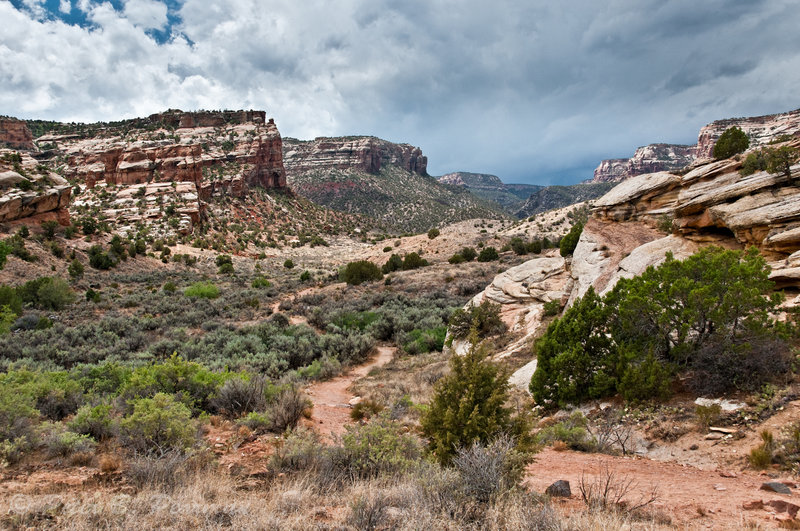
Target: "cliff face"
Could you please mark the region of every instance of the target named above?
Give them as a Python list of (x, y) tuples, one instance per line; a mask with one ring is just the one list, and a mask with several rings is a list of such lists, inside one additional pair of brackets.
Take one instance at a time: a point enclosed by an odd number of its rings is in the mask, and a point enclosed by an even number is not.
[(80, 197), (80, 204), (103, 206), (105, 215), (124, 223), (164, 217), (163, 209), (168, 207), (178, 213), (180, 232), (191, 232), (193, 225), (203, 220), (207, 200), (219, 195), (246, 196), (251, 187), (286, 188), (281, 136), (273, 120), (266, 120), (264, 111), (183, 112), (172, 110), (143, 118), (105, 124), (88, 124), (74, 132), (60, 128), (64, 134), (45, 134), (37, 140), (56, 147), (36, 156), (46, 162), (50, 156), (67, 161), (62, 175), (86, 186), (90, 190), (89, 197)]
[(800, 133), (800, 109), (786, 113), (754, 117), (719, 120), (705, 126), (699, 132), (697, 144), (692, 146), (665, 144), (653, 144), (638, 148), (631, 159), (613, 159), (603, 160), (595, 170), (592, 182), (618, 182), (640, 174), (679, 170), (697, 161), (711, 158), (715, 143), (726, 129), (736, 126), (742, 129), (749, 137), (751, 147), (762, 146), (783, 135), (795, 135)]
[(735, 126), (741, 128), (749, 137), (751, 147), (764, 145), (782, 135), (794, 135), (800, 132), (800, 110), (796, 110), (785, 113), (755, 117), (720, 120), (707, 125), (700, 130), (696, 151), (697, 158), (711, 158), (714, 145), (724, 131), (729, 128)]
[(69, 220), (68, 209), (72, 188), (67, 181), (60, 176), (41, 167), (36, 160), (26, 153), (19, 153), (8, 150), (0, 149), (0, 222), (6, 222), (53, 213), (62, 224), (67, 224)]
[(676, 170), (683, 168), (695, 160), (695, 146), (664, 144), (652, 144), (637, 149), (633, 157), (629, 159), (612, 159), (601, 161), (600, 165), (595, 169), (592, 182), (616, 182), (645, 173)]
[(13, 149), (24, 150), (33, 150), (35, 147), (32, 134), (26, 123), (23, 121), (11, 118), (0, 117), (0, 147), (5, 146)]
[(285, 139), (283, 157), (286, 170), (291, 176), (311, 171), (347, 170), (352, 169), (377, 174), (383, 166), (393, 165), (412, 173), (427, 176), (427, 159), (419, 148), (406, 144), (396, 144), (373, 137), (341, 137), (335, 138), (322, 137), (309, 141), (302, 141), (294, 139)]

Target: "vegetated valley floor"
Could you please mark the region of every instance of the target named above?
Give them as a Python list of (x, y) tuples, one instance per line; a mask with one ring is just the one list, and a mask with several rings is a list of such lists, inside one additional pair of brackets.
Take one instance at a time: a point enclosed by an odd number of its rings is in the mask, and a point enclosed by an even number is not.
[[(322, 317), (313, 310), (333, 301), (353, 303), (364, 311), (374, 311), (382, 297), (401, 296), (410, 298), (436, 294), (452, 305), (460, 305), (489, 283), (497, 273), (527, 259), (506, 251), (497, 262), (448, 265), (447, 258), (465, 246), (493, 245), (500, 249), (511, 235), (561, 234), (569, 229), (566, 219), (550, 213), (533, 222), (466, 221), (445, 228), (435, 240), (423, 235), (366, 243), (341, 238), (332, 247), (271, 249), (266, 259), (233, 256), (235, 276), (216, 274), (215, 252), (180, 246), (179, 252), (199, 258), (194, 269), (150, 258), (130, 259), (110, 274), (89, 269), (75, 287), (102, 292), (102, 302), (79, 301), (74, 312), (55, 316), (68, 328), (115, 314), (123, 319), (152, 320), (159, 317), (155, 304), (163, 302), (163, 284), (173, 280), (181, 290), (198, 279), (209, 279), (223, 288), (220, 302), (211, 302), (213, 327), (188, 315), (174, 328), (165, 323), (143, 335), (143, 341), (161, 341), (165, 357), (175, 344), (167, 341), (172, 333), (182, 342), (196, 341), (213, 331), (237, 330), (273, 319), (282, 312), (291, 326), (315, 326)], [(545, 448), (526, 469), (524, 487), (541, 494), (554, 480), (570, 480), (573, 496), (552, 501), (570, 529), (696, 529), (774, 528), (780, 526), (784, 512), (769, 505), (773, 499), (800, 505), (798, 494), (783, 495), (758, 489), (762, 483), (779, 479), (793, 485), (794, 475), (772, 468), (760, 473), (747, 466), (746, 454), (759, 443), (763, 428), (777, 432), (800, 419), (800, 406), (791, 387), (764, 397), (740, 397), (750, 402), (737, 418), (729, 417), (731, 433), (718, 436), (695, 422), (692, 401), (680, 397), (659, 408), (630, 411), (611, 403), (629, 418), (634, 434), (642, 443), (638, 456), (618, 456)], [(209, 417), (202, 436), (217, 461), (209, 474), (173, 491), (135, 487), (125, 479), (124, 464), (104, 470), (99, 461), (117, 448), (101, 443), (94, 458), (80, 464), (38, 453), (0, 470), (0, 524), (15, 529), (72, 525), (76, 528), (170, 527), (231, 528), (241, 522), (238, 515), (288, 528), (357, 528), (353, 500), (369, 500), (369, 488), (381, 488), (400, 515), (413, 514), (413, 507), (403, 507), (404, 485), (357, 483), (350, 490), (321, 495), (306, 479), (272, 478), (268, 469), (269, 459), (283, 448), (280, 434), (255, 432), (219, 415)], [(346, 367), (332, 378), (302, 382), (313, 408), (301, 424), (317, 433), (324, 443), (334, 443), (354, 421), (350, 417), (352, 403), (365, 399), (392, 408), (407, 398), (416, 405), (429, 401), (435, 383), (447, 370), (447, 355), (437, 351), (411, 355), (395, 340), (378, 342), (368, 358)], [(349, 287), (335, 280), (335, 268), (352, 259), (367, 258), (381, 264), (393, 253), (419, 252), (433, 264), (418, 270), (392, 273), (390, 281)], [(657, 492), (645, 518), (631, 520), (623, 516), (587, 517), (579, 486), (608, 478), (629, 489), (623, 499), (631, 505)], [(27, 246), (41, 259), (31, 264), (12, 256), (0, 276), (2, 283), (11, 284), (54, 273), (67, 277), (65, 261), (52, 257), (44, 245), (31, 240)], [(419, 415), (413, 408), (398, 413), (412, 432)], [(272, 286), (261, 291), (250, 288), (252, 277), (267, 276)], [(402, 521), (382, 513), (382, 528), (401, 527)], [(529, 360), (520, 355), (505, 361), (514, 369)], [(514, 400), (523, 405), (529, 398), (521, 391), (515, 391)], [(303, 270), (311, 271), (311, 282), (296, 279)], [(292, 270), (281, 266), (287, 257), (297, 262)], [(80, 255), (88, 245), (78, 240), (74, 243)], [(747, 415), (752, 417), (747, 423), (736, 420)]]

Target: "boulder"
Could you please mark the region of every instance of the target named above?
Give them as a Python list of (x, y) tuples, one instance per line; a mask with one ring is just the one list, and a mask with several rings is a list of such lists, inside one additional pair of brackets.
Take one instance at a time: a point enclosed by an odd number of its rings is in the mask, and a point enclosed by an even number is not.
[(760, 490), (768, 491), (777, 493), (782, 494), (791, 494), (791, 489), (787, 486), (782, 483), (778, 482), (766, 482), (761, 485)]
[(571, 492), (570, 485), (569, 481), (563, 480), (559, 480), (548, 486), (544, 493), (552, 497), (571, 497)]

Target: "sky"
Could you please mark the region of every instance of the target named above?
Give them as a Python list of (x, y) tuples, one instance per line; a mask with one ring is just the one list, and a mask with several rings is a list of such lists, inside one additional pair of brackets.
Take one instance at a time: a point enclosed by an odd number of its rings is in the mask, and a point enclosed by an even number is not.
[(147, 115), (168, 109), (262, 109), (274, 118), (283, 136), (308, 139), (318, 136), (369, 135), (419, 146), (428, 157), (431, 175), (463, 171), (497, 174), (507, 183), (568, 184), (588, 179), (601, 159), (631, 156), (638, 146), (658, 142), (694, 144), (699, 128), (715, 119), (776, 113), (800, 108), (800, 3), (796, 0), (516, 0), (337, 0), (111, 0), (0, 0), (0, 115), (65, 121), (108, 121)]

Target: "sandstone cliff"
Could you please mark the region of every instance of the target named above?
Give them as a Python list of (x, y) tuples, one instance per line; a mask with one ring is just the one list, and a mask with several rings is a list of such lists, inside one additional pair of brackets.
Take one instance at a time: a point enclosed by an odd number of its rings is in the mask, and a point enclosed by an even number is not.
[(699, 132), (697, 144), (691, 146), (666, 144), (653, 144), (638, 148), (631, 159), (613, 159), (603, 160), (594, 171), (592, 182), (614, 182), (647, 173), (678, 170), (698, 161), (711, 158), (715, 143), (726, 129), (736, 126), (742, 129), (749, 137), (751, 148), (762, 146), (783, 135), (794, 135), (800, 133), (800, 109), (790, 112), (778, 114), (753, 117), (719, 120), (705, 126)]
[[(106, 215), (123, 223), (162, 217), (164, 209), (171, 205), (179, 216), (179, 231), (185, 233), (203, 219), (206, 201), (216, 195), (245, 196), (251, 187), (286, 188), (286, 174), (283, 166), (282, 139), (273, 119), (267, 120), (263, 111), (184, 112), (171, 110), (148, 117), (120, 122), (74, 126), (54, 127), (60, 134), (45, 134), (37, 140), (56, 147), (40, 157), (45, 162), (56, 160), (65, 161), (63, 176), (92, 189), (102, 184), (102, 190), (79, 200), (82, 206), (101, 206)], [(104, 200), (99, 202), (98, 195), (104, 195)]]
[(55, 215), (62, 224), (67, 224), (69, 220), (68, 209), (72, 188), (67, 181), (57, 174), (40, 165), (29, 154), (0, 149), (0, 223), (47, 214)]
[(25, 150), (31, 150), (35, 149), (32, 133), (25, 122), (17, 119), (6, 117), (0, 117), (0, 147), (4, 146), (12, 149)]
[(313, 140), (305, 141), (288, 138), (284, 140), (284, 164), (287, 172), (291, 175), (296, 175), (310, 171), (322, 171), (355, 169), (376, 175), (383, 166), (394, 165), (409, 172), (427, 176), (427, 159), (419, 148), (406, 144), (397, 144), (373, 137), (320, 137)]
[(633, 157), (626, 159), (612, 159), (601, 161), (600, 165), (594, 170), (594, 177), (591, 182), (611, 182), (620, 181), (639, 174), (663, 171), (678, 170), (695, 161), (695, 146), (667, 144), (651, 144), (637, 149)]

